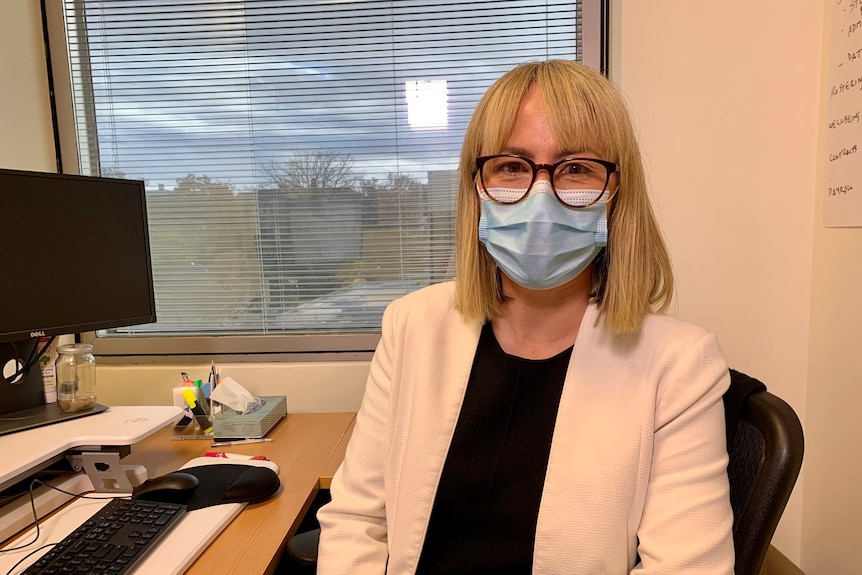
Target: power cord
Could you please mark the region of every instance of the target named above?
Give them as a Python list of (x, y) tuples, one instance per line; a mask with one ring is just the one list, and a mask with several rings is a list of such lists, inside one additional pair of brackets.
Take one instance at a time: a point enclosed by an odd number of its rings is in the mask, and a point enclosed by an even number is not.
[(56, 545), (56, 543), (50, 543), (41, 546), (33, 550), (18, 561), (7, 571), (6, 575), (12, 575), (15, 569), (19, 566), (25, 561), (36, 553), (46, 548)]
[[(69, 502), (79, 499), (113, 499), (118, 497), (93, 497), (87, 495), (94, 491), (88, 491), (81, 493), (73, 493), (49, 484), (39, 479), (34, 479), (30, 481), (29, 492), (29, 496), (31, 507), (33, 513), (34, 521), (26, 526), (22, 531), (35, 526), (36, 530), (34, 539), (28, 543), (5, 549), (0, 550), (0, 554), (8, 553), (25, 549), (38, 541), (40, 536), (40, 521), (41, 519), (38, 515), (35, 504), (34, 492), (36, 485), (41, 485), (73, 497)], [(22, 558), (7, 571), (6, 575), (11, 575), (14, 570), (24, 561), (38, 551), (58, 544), (56, 542), (43, 545), (33, 550)], [(127, 497), (120, 497), (118, 498), (129, 498)]]
[[(38, 362), (40, 357), (45, 353), (56, 338), (56, 336), (52, 336), (44, 346), (37, 352), (38, 345), (34, 346), (32, 351), (29, 357), (26, 361), (19, 369), (9, 376), (5, 378), (8, 383), (15, 385), (15, 380), (29, 370)], [(15, 358), (17, 359), (17, 348), (14, 341), (10, 343), (13, 350)]]

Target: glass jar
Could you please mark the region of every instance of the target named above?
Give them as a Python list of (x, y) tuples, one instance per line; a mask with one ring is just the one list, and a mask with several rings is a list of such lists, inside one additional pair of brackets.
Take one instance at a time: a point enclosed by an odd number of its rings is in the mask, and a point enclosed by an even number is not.
[(57, 385), (57, 401), (60, 408), (66, 412), (75, 412), (91, 408), (96, 402), (96, 369), (95, 359), (92, 353), (92, 345), (88, 344), (78, 343), (62, 345), (57, 348), (57, 358), (55, 362), (55, 373)]

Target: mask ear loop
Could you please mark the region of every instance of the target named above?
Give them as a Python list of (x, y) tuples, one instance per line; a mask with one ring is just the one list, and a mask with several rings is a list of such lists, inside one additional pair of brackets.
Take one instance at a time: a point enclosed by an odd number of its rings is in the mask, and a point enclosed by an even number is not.
[(608, 223), (609, 217), (609, 212), (612, 206), (611, 205), (616, 196), (619, 191), (619, 186), (617, 186), (612, 193), (610, 193), (606, 200), (600, 200), (596, 203), (602, 203), (605, 207), (605, 211), (601, 216), (597, 224), (596, 233), (596, 243), (606, 249), (609, 236), (609, 227)]
[(481, 176), (477, 173), (474, 177), (474, 187), (478, 195), (480, 201), (483, 200), (491, 200), (490, 196), (487, 193), (481, 181)]
[(596, 224), (595, 239), (597, 245), (603, 248), (607, 246), (608, 236), (607, 209), (600, 216)]

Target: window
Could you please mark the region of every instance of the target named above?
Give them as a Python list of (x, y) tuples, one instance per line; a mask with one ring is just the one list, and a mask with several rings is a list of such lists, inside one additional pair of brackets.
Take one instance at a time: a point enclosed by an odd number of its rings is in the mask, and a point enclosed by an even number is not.
[(385, 305), (399, 295), (452, 277), (452, 241), (459, 149), (465, 126), (482, 92), (502, 73), (524, 60), (556, 58), (589, 59), (599, 66), (602, 2), (547, 0), (500, 1), (202, 0), (66, 0), (48, 24), (62, 31), (66, 65), (54, 63), (64, 172), (135, 178), (146, 182), (158, 323), (99, 332), (96, 347), (102, 354), (166, 354), (372, 351)]

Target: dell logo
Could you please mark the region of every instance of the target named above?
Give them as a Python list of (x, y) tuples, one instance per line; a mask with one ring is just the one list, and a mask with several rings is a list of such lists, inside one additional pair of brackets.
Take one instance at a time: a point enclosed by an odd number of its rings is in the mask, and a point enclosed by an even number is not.
[(45, 332), (43, 331), (32, 331), (34, 332), (30, 332), (30, 337), (34, 337), (32, 338), (39, 337), (45, 337)]

